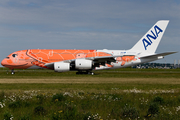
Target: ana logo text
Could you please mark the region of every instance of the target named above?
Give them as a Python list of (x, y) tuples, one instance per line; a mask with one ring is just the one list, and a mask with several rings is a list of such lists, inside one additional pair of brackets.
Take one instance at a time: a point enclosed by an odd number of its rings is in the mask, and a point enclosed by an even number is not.
[(148, 34), (145, 36), (147, 37), (142, 40), (145, 50), (147, 50), (147, 47), (153, 43), (152, 39), (155, 40), (157, 39), (159, 33), (163, 32), (162, 28), (161, 30), (156, 24), (154, 27), (154, 31), (151, 30), (151, 33), (153, 34)]

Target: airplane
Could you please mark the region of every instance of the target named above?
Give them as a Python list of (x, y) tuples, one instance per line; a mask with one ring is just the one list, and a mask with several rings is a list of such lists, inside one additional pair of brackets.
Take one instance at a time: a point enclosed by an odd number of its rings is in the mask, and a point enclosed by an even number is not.
[(2, 60), (1, 65), (10, 69), (11, 69), (11, 74), (15, 74), (14, 69), (35, 69), (44, 68), (53, 70), (56, 72), (79, 71), (75, 73), (78, 74), (89, 74), (93, 75), (92, 69), (93, 70), (98, 70), (111, 69), (122, 68), (136, 65), (153, 61), (158, 60), (164, 58), (164, 56), (175, 53), (177, 52), (173, 52), (155, 53), (155, 52), (159, 44), (164, 33), (169, 22), (169, 20), (161, 20), (156, 22), (152, 28), (130, 49), (128, 50), (110, 50), (106, 49), (100, 50), (85, 50), (67, 49), (69, 50), (63, 49), (33, 49), (23, 50), (17, 51), (12, 53), (4, 59)]

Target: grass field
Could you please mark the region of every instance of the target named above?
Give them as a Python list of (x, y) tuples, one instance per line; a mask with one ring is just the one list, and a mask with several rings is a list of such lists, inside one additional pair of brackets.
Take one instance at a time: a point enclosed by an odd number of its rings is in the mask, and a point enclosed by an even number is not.
[(180, 69), (137, 69), (127, 68), (112, 70), (94, 71), (96, 75), (76, 75), (75, 72), (56, 73), (50, 70), (17, 70), (15, 75), (7, 74), (7, 69), (1, 67), (0, 72), (0, 120), (11, 120), (9, 119), (18, 120), (59, 120), (63, 119), (90, 120), (110, 120), (114, 119), (118, 120), (123, 119), (138, 119), (142, 120), (147, 119), (169, 119), (178, 120), (180, 116)]

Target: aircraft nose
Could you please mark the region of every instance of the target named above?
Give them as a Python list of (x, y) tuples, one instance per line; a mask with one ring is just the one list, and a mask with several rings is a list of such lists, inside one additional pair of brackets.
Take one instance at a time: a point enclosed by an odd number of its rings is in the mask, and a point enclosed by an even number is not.
[(1, 63), (2, 66), (6, 65), (5, 64), (5, 59), (3, 59)]

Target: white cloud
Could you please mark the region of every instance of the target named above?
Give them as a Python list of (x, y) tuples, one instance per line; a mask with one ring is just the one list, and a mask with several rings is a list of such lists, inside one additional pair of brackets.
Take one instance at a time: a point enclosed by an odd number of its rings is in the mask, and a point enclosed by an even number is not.
[[(63, 48), (97, 49), (101, 49), (105, 48), (112, 49), (128, 49), (134, 45), (151, 27), (155, 23), (160, 19), (169, 19), (170, 21), (169, 25), (165, 34), (160, 44), (161, 45), (158, 49), (158, 51), (166, 51), (167, 45), (169, 46), (168, 50), (177, 51), (179, 50), (179, 33), (180, 23), (179, 25), (180, 17), (180, 5), (178, 1), (174, 1), (162, 0), (157, 1), (147, 0), (148, 1), (140, 0), (135, 1), (133, 0), (124, 1), (122, 0), (111, 0), (113, 1), (105, 0), (93, 0), (89, 1), (79, 0), (75, 1), (69, 0), (64, 1), (60, 0), (54, 0), (50, 1), (46, 0), (25, 0), (16, 0), (16, 2), (12, 0), (2, 0), (0, 3), (0, 43), (0, 49), (1, 53), (0, 60), (4, 57), (11, 52), (21, 49), (38, 48), (58, 48), (65, 49)], [(2, 52), (5, 48), (7, 52)], [(179, 59), (178, 57), (175, 59)]]

